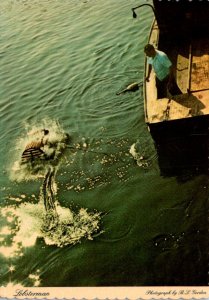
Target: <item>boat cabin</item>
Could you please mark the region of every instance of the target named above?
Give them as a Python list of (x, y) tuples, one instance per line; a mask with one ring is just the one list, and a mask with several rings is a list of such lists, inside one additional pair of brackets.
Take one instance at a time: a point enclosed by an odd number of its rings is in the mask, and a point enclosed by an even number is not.
[[(145, 81), (144, 89), (145, 107), (145, 118), (147, 123), (151, 125), (159, 122), (176, 120), (203, 115), (209, 115), (209, 41), (208, 37), (209, 31), (209, 3), (206, 1), (190, 1), (182, 0), (166, 1), (153, 0), (154, 7), (155, 19), (152, 25), (148, 43), (153, 44), (156, 48), (165, 52), (173, 63), (176, 81), (183, 94), (177, 95), (169, 95), (162, 99), (157, 99), (157, 92), (154, 72), (152, 72), (149, 83)], [(148, 67), (146, 62), (145, 76), (147, 73)]]
[[(153, 4), (152, 9), (155, 16), (150, 32), (148, 43), (154, 45), (154, 47), (166, 53), (173, 65), (174, 69), (174, 75), (178, 86), (182, 93), (178, 95), (172, 95), (169, 93), (163, 98), (158, 99), (157, 93), (155, 73), (152, 70), (149, 82), (144, 79), (144, 100), (145, 120), (158, 149), (159, 161), (170, 155), (172, 164), (177, 164), (177, 158), (175, 161), (175, 154), (180, 159), (181, 163), (185, 163), (188, 158), (187, 164), (194, 162), (195, 168), (199, 164), (200, 158), (204, 157), (207, 161), (207, 169), (209, 170), (208, 158), (209, 154), (208, 148), (209, 110), (209, 6), (209, 2), (205, 0), (200, 1), (178, 0), (153, 0)], [(148, 70), (147, 57), (145, 63), (145, 74), (144, 78), (146, 78)], [(145, 5), (151, 6), (150, 4), (142, 4), (138, 8)]]

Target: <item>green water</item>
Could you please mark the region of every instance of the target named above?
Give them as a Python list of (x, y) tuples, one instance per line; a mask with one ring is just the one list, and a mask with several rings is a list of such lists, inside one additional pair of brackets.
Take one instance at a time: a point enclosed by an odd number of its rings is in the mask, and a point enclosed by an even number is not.
[[(0, 44), (1, 78), (0, 82), (1, 120), (0, 152), (1, 166), (1, 207), (7, 211), (8, 207), (21, 211), (22, 218), (28, 220), (17, 255), (8, 253), (11, 246), (7, 238), (16, 224), (2, 216), (1, 227), (7, 226), (7, 231), (1, 231), (0, 242), (0, 261), (2, 266), (0, 276), (1, 285), (6, 286), (10, 283), (25, 286), (111, 286), (176, 285), (207, 285), (207, 242), (208, 226), (207, 222), (208, 176), (200, 175), (181, 182), (177, 177), (161, 177), (153, 142), (144, 122), (143, 97), (141, 88), (138, 92), (116, 96), (116, 93), (132, 82), (143, 80), (144, 53), (143, 48), (147, 41), (152, 20), (152, 12), (148, 7), (141, 10), (140, 19), (132, 19), (131, 7), (136, 6), (136, 2), (123, 0), (57, 1), (21, 1), (3, 0), (0, 4), (1, 11), (0, 18), (1, 27)], [(78, 244), (61, 247), (48, 244), (44, 238), (33, 234), (41, 221), (38, 209), (40, 187), (43, 179), (16, 182), (12, 180), (12, 166), (20, 158), (26, 134), (33, 127), (50, 126), (55, 121), (72, 137), (71, 145), (77, 149), (67, 151), (56, 177), (57, 189), (57, 198), (61, 207), (77, 213), (82, 207), (92, 213), (97, 212), (102, 213), (99, 230), (91, 238), (82, 238)], [(140, 144), (143, 156), (148, 164), (138, 166), (129, 152), (130, 148), (137, 140)], [(25, 242), (33, 237), (33, 243), (29, 245)], [(35, 208), (29, 209), (28, 203), (34, 204)], [(15, 271), (8, 270), (12, 265)], [(138, 1), (137, 5), (144, 2)]]

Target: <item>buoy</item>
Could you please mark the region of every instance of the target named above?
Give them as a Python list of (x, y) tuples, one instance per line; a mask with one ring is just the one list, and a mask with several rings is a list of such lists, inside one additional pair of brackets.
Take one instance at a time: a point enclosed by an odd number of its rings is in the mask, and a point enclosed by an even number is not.
[(139, 86), (143, 83), (138, 84), (140, 83), (135, 82), (129, 85), (123, 90), (117, 93), (116, 95), (120, 95), (120, 94), (133, 91), (133, 92), (139, 89)]

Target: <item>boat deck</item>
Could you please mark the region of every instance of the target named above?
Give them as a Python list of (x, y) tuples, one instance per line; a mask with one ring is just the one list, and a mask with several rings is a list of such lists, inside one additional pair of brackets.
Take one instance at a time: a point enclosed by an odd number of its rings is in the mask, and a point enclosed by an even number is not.
[[(155, 85), (155, 76), (153, 72), (151, 74), (150, 81), (145, 83), (145, 114), (147, 123), (158, 123), (158, 122), (175, 120), (193, 117), (203, 115), (209, 115), (209, 41), (206, 39), (202, 39), (193, 41), (191, 43), (185, 43), (184, 46), (176, 44), (173, 47), (164, 45), (163, 44), (159, 45), (159, 49), (166, 53), (173, 63), (176, 71), (176, 81), (182, 93), (181, 95), (173, 96), (169, 96), (169, 98), (157, 99), (157, 91)], [(153, 44), (158, 47), (158, 37), (159, 31), (156, 23), (154, 23), (152, 29), (149, 43)]]

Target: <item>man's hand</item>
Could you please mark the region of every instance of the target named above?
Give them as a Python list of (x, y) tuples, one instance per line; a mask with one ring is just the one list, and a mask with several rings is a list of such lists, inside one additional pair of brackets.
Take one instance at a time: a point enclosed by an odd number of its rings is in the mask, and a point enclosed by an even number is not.
[(150, 75), (152, 70), (152, 65), (150, 64), (149, 63), (147, 75), (145, 80), (148, 82), (149, 82)]

